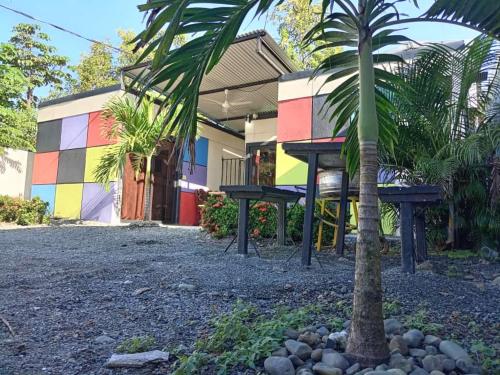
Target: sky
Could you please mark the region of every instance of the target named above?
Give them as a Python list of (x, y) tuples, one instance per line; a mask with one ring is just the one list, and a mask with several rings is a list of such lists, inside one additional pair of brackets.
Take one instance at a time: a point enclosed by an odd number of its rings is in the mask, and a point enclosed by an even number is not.
[[(144, 0), (20, 0), (0, 0), (0, 4), (22, 11), (42, 20), (53, 23), (93, 39), (109, 42), (118, 47), (120, 40), (117, 35), (117, 29), (131, 29), (138, 33), (144, 28), (143, 16), (137, 9), (137, 5), (146, 1)], [(440, 25), (436, 23), (428, 23), (424, 24), (413, 24), (403, 33), (414, 40), (437, 42), (455, 40), (470, 40), (478, 34), (473, 31), (449, 25)], [(81, 39), (46, 25), (41, 25), (43, 31), (47, 33), (52, 39), (51, 43), (57, 48), (58, 53), (69, 57), (71, 65), (77, 64), (81, 55), (89, 50), (90, 42)], [(22, 16), (0, 8), (0, 42), (5, 42), (9, 39), (13, 25), (23, 22), (32, 23), (33, 21)], [(265, 27), (275, 38), (277, 34), (274, 26), (263, 17), (256, 19), (248, 17), (242, 26), (241, 33)], [(420, 14), (409, 2), (403, 6), (401, 11), (413, 16)], [(421, 0), (421, 9), (426, 9), (426, 5), (430, 4), (430, 0)]]

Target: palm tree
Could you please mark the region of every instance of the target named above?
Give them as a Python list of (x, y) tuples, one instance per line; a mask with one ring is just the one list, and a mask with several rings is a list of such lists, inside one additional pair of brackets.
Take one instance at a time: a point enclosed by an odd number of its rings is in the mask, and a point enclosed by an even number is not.
[[(346, 147), (348, 167), (351, 173), (357, 168), (359, 159), (360, 186), (359, 224), (356, 257), (355, 284), (352, 322), (347, 349), (348, 353), (363, 365), (371, 366), (386, 359), (389, 353), (383, 329), (381, 271), (378, 237), (377, 155), (379, 135), (383, 145), (390, 148), (396, 139), (395, 126), (391, 115), (392, 107), (384, 91), (392, 89), (395, 75), (374, 66), (374, 62), (379, 64), (397, 61), (396, 57), (381, 53), (373, 55), (380, 48), (408, 39), (393, 32), (404, 24), (412, 22), (437, 21), (469, 27), (496, 37), (500, 35), (500, 2), (488, 0), (436, 0), (426, 12), (415, 18), (404, 17), (397, 11), (398, 3), (405, 0), (323, 0), (321, 20), (306, 37), (306, 42), (323, 41), (319, 48), (345, 47), (344, 51), (326, 58), (316, 72), (329, 72), (329, 80), (346, 79), (329, 95), (327, 105), (338, 105), (335, 115), (344, 120), (339, 127), (351, 120)], [(156, 50), (149, 72), (140, 77), (144, 92), (155, 87), (162, 87), (162, 93), (168, 100), (169, 109), (166, 117), (178, 132), (177, 142), (193, 144), (197, 128), (196, 115), (200, 85), (205, 75), (213, 69), (235, 38), (245, 18), (253, 12), (257, 18), (282, 2), (278, 0), (212, 0), (204, 2), (199, 0), (149, 0), (138, 9), (149, 14), (146, 29), (136, 37), (138, 47), (149, 44), (161, 29), (165, 29), (164, 36), (150, 46)], [(171, 49), (174, 36), (193, 33), (193, 38), (180, 48)], [(418, 0), (411, 0), (416, 6)], [(339, 69), (332, 73), (331, 68)]]
[[(500, 48), (491, 38), (479, 37), (457, 50), (440, 45), (426, 46), (411, 63), (397, 67), (397, 72), (405, 85), (404, 96), (399, 89), (392, 98), (397, 110), (398, 135), (399, 141), (392, 154), (386, 154), (382, 163), (396, 172), (397, 179), (411, 183), (439, 184), (449, 205), (449, 218), (448, 243), (460, 247), (471, 245), (463, 243), (464, 236), (454, 236), (459, 225), (469, 241), (478, 242), (480, 235), (490, 233), (492, 238), (500, 236), (500, 219), (494, 206), (489, 202), (487, 180), (490, 172), (486, 164), (500, 142), (500, 108), (494, 104), (500, 96)], [(488, 78), (481, 83), (481, 77)]]
[(156, 113), (154, 103), (146, 98), (138, 104), (128, 96), (112, 98), (106, 105), (103, 112), (103, 118), (114, 119), (113, 124), (107, 135), (110, 139), (117, 138), (117, 143), (108, 147), (108, 151), (101, 159), (94, 172), (95, 180), (102, 184), (109, 184), (110, 180), (124, 173), (123, 172), (128, 158), (131, 162), (136, 178), (140, 173), (145, 172), (145, 220), (151, 220), (152, 206), (152, 196), (151, 163), (160, 142), (166, 139), (167, 129), (164, 125), (166, 117), (164, 111)]

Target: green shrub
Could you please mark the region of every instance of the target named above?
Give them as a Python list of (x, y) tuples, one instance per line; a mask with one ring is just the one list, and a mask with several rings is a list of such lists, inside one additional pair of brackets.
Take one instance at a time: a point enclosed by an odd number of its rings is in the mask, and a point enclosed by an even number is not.
[[(221, 195), (209, 195), (201, 212), (201, 224), (203, 228), (217, 238), (222, 238), (236, 233), (238, 222), (238, 205), (237, 201)], [(274, 204), (267, 202), (259, 202), (252, 207), (255, 202), (250, 202), (251, 207), (249, 216), (250, 224), (250, 234), (254, 237), (271, 238), (276, 234), (277, 224), (277, 209)], [(302, 241), (305, 207), (298, 203), (287, 211), (287, 233), (294, 241)], [(333, 230), (331, 226), (324, 225), (322, 241), (323, 245), (331, 245), (333, 238)], [(316, 205), (315, 217), (313, 225), (314, 240), (316, 241), (319, 222), (320, 210), (318, 205)], [(331, 212), (335, 212), (336, 208), (336, 202), (329, 201), (326, 206)]]
[(203, 367), (209, 364), (214, 366), (219, 374), (227, 374), (230, 370), (239, 365), (251, 368), (256, 368), (257, 364), (279, 347), (284, 338), (284, 333), (287, 328), (298, 329), (311, 323), (316, 314), (320, 312), (320, 307), (312, 306), (292, 310), (283, 308), (279, 308), (272, 317), (259, 314), (254, 306), (238, 301), (231, 312), (212, 321), (214, 332), (205, 339), (198, 340), (196, 344), (196, 351), (190, 356), (180, 356), (180, 365), (173, 374), (178, 375), (186, 375), (203, 374)]
[(14, 198), (7, 196), (0, 196), (0, 222), (13, 222), (19, 225), (41, 224), (45, 221), (48, 207), (48, 203), (41, 200), (40, 198), (36, 197), (30, 200), (26, 200), (19, 198)]
[(144, 352), (152, 350), (156, 342), (154, 337), (148, 336), (137, 336), (125, 340), (115, 349), (119, 353), (126, 353), (130, 354)]
[[(219, 195), (209, 195), (203, 208), (201, 214), (201, 226), (215, 237), (222, 238), (236, 233), (238, 218), (238, 205), (235, 200)], [(266, 202), (252, 202), (249, 204), (254, 206), (250, 210), (249, 216), (250, 224), (250, 234), (254, 237), (258, 237), (269, 238), (274, 236), (276, 232), (277, 222), (277, 210), (274, 204)]]

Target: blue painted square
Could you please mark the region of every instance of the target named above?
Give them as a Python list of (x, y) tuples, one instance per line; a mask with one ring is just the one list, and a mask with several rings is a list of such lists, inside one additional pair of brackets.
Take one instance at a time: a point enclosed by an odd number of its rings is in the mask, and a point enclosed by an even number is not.
[(49, 203), (48, 212), (51, 216), (53, 214), (54, 210), (55, 195), (56, 185), (54, 184), (48, 184), (46, 185), (32, 185), (31, 198), (38, 197), (44, 201)]
[[(203, 137), (200, 137), (195, 143), (195, 164), (203, 166), (207, 166), (208, 162), (208, 139)], [(184, 155), (183, 159), (186, 163), (190, 161), (190, 157), (189, 152), (187, 146), (184, 151)]]

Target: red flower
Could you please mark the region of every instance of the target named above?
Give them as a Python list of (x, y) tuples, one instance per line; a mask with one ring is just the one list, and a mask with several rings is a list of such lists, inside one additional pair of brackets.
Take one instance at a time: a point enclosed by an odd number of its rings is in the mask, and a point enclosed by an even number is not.
[(253, 231), (253, 235), (254, 237), (258, 237), (260, 234), (260, 230), (257, 228), (256, 227)]

